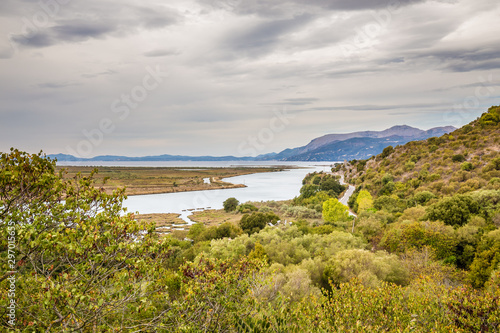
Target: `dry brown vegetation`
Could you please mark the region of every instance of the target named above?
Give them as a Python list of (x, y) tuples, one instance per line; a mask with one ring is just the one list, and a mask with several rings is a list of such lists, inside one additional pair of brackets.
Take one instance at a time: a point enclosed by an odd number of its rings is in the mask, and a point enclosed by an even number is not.
[[(102, 183), (105, 179), (106, 181), (102, 187), (109, 193), (118, 188), (125, 187), (127, 195), (136, 195), (165, 193), (232, 188), (245, 187), (245, 185), (228, 183), (220, 180), (224, 178), (262, 172), (272, 172), (284, 170), (282, 167), (259, 168), (245, 167), (211, 168), (204, 168), (152, 167), (98, 167), (98, 172), (95, 178)], [(66, 178), (73, 177), (79, 172), (83, 176), (88, 176), (96, 168), (92, 167), (68, 166), (57, 168), (67, 170)], [(211, 183), (205, 183), (204, 178), (209, 178)]]

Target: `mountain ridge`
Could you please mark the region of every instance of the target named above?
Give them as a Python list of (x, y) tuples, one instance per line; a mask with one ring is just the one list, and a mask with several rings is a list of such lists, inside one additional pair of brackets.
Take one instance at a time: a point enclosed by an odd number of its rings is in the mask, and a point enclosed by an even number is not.
[(166, 154), (150, 156), (134, 157), (114, 155), (101, 155), (89, 158), (76, 157), (68, 154), (50, 154), (49, 157), (57, 159), (58, 161), (77, 162), (110, 161), (336, 161), (367, 158), (380, 153), (386, 146), (403, 144), (416, 140), (421, 140), (451, 132), (457, 128), (451, 126), (435, 127), (425, 131), (408, 125), (397, 125), (382, 131), (362, 131), (339, 134), (328, 134), (314, 139), (304, 146), (293, 148), (288, 148), (278, 153), (261, 154), (255, 157), (217, 156), (195, 156), (173, 155)]
[(456, 130), (456, 128), (452, 126), (436, 127), (430, 129), (426, 131), (406, 125), (397, 125), (381, 131), (363, 131), (341, 134), (328, 134), (312, 140), (308, 145), (304, 146), (304, 151), (301, 151), (301, 153), (316, 149), (327, 144), (334, 142), (343, 141), (354, 138), (382, 138), (394, 136), (411, 138), (416, 139), (428, 135), (433, 135), (442, 132), (450, 132)]

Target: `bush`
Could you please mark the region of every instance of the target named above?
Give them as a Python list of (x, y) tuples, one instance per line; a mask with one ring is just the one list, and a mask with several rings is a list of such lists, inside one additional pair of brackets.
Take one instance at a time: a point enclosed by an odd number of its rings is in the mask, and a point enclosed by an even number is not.
[(347, 250), (339, 252), (330, 259), (324, 273), (326, 277), (336, 285), (347, 282), (354, 278), (358, 278), (360, 282), (367, 286), (374, 287), (380, 284), (380, 280), (400, 284), (406, 284), (408, 275), (398, 259), (395, 255), (390, 255), (381, 251), (375, 253), (365, 250), (357, 249)]
[(468, 219), (479, 211), (479, 206), (470, 196), (464, 195), (456, 195), (454, 196), (445, 198), (434, 204), (427, 209), (427, 218), (433, 221), (439, 220), (444, 222), (445, 224), (453, 226), (461, 226), (468, 222)]
[(387, 146), (389, 147), (384, 148), (382, 153), (381, 153), (380, 157), (383, 159), (387, 157), (393, 153), (394, 152), (394, 148), (391, 146)]
[(458, 243), (453, 228), (449, 226), (445, 226), (442, 222), (432, 222), (426, 221), (424, 222), (400, 223), (391, 225), (389, 229), (382, 238), (380, 245), (388, 251), (398, 253), (404, 253), (408, 250), (415, 249), (421, 249), (427, 246), (433, 249), (438, 259), (445, 259), (454, 256), (455, 252), (455, 247)]
[(401, 199), (396, 198), (389, 196), (383, 195), (374, 200), (374, 201), (373, 205), (375, 209), (380, 210), (385, 210), (385, 211), (393, 213), (402, 212), (407, 208), (407, 205), (405, 201)]
[(422, 191), (415, 194), (414, 197), (415, 202), (421, 205), (424, 205), (432, 199), (437, 197), (431, 192), (427, 191)]
[(500, 229), (492, 231), (485, 235), (478, 246), (475, 258), (470, 267), (470, 279), (474, 287), (480, 288), (483, 287), (490, 277), (492, 273), (500, 263)]
[(463, 162), (467, 159), (461, 154), (457, 154), (452, 156), (452, 161), (455, 162)]
[(468, 171), (474, 170), (473, 169), (473, 164), (469, 162), (463, 162), (461, 166), (461, 170)]
[(243, 215), (239, 223), (240, 228), (246, 233), (251, 234), (258, 232), (263, 229), (269, 224), (275, 224), (280, 218), (272, 212), (265, 213), (259, 212), (255, 212), (250, 215), (248, 214)]
[(247, 203), (243, 204), (242, 204), (237, 207), (237, 210), (241, 213), (245, 214), (253, 212), (258, 211), (257, 207), (251, 204)]
[(231, 212), (236, 210), (237, 206), (239, 205), (239, 201), (236, 198), (232, 197), (227, 199), (223, 202), (224, 211), (225, 210), (227, 212)]
[(306, 207), (300, 206), (288, 206), (284, 205), (281, 211), (288, 216), (301, 219), (302, 218), (321, 218), (321, 213), (318, 213), (315, 209), (311, 209)]

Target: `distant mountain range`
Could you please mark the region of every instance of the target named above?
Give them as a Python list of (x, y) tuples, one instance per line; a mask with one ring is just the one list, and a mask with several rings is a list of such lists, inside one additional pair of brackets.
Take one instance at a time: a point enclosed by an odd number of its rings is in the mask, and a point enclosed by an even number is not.
[(400, 126), (395, 126), (382, 131), (371, 131), (357, 132), (345, 134), (330, 134), (312, 140), (308, 145), (290, 150), (285, 150), (275, 156), (276, 159), (290, 161), (339, 161), (357, 159), (365, 159), (378, 154), (382, 152), (385, 147), (401, 145), (411, 141), (425, 140), (431, 137), (437, 137), (456, 130), (454, 126), (439, 127), (433, 128), (426, 131), (404, 125)]
[(432, 137), (437, 137), (456, 130), (454, 126), (438, 127), (426, 131), (403, 125), (392, 127), (383, 131), (367, 131), (342, 134), (330, 134), (314, 139), (305, 146), (284, 150), (280, 152), (261, 155), (254, 157), (217, 156), (196, 156), (166, 155), (134, 157), (106, 155), (89, 158), (80, 158), (65, 154), (57, 154), (49, 155), (50, 158), (55, 158), (59, 161), (131, 161), (338, 161), (369, 158), (382, 152), (385, 147), (401, 145), (411, 141), (422, 140)]

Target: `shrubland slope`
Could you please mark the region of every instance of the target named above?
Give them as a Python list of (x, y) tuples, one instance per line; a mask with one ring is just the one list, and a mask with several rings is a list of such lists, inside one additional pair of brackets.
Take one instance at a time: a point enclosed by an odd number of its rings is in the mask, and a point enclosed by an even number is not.
[(363, 187), (376, 196), (393, 194), (401, 198), (409, 198), (422, 191), (429, 191), (439, 197), (459, 193), (465, 193), (480, 189), (500, 189), (500, 160), (499, 156), (500, 146), (500, 107), (496, 106), (491, 108), (479, 118), (449, 134), (420, 141), (413, 141), (401, 146), (393, 147), (387, 147), (382, 153), (367, 160), (351, 161), (345, 168), (347, 179), (359, 186)]

